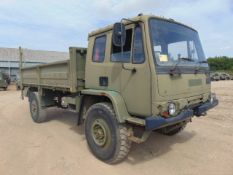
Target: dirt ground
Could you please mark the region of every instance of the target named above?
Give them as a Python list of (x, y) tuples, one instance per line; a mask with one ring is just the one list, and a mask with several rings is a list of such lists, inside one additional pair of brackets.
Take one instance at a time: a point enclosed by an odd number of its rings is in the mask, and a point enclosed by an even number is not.
[(77, 127), (75, 114), (62, 110), (52, 109), (48, 111), (50, 117), (48, 122), (41, 124), (34, 124), (30, 118), (28, 102), (26, 98), (23, 102), (20, 98), (20, 92), (11, 87), (8, 91), (0, 91), (0, 175), (72, 175), (76, 174), (85, 175), (112, 175), (116, 174), (133, 175), (150, 175), (154, 174), (167, 175), (165, 174), (194, 175), (200, 174), (207, 175), (233, 175), (233, 81), (212, 82), (212, 89), (217, 95), (220, 102), (219, 106), (209, 112), (207, 116), (200, 118), (194, 118), (192, 123), (188, 124), (184, 131), (175, 136), (170, 137), (161, 135), (153, 132), (148, 141), (142, 144), (134, 144), (128, 158), (122, 163), (115, 165), (108, 165), (96, 159), (89, 151), (85, 139), (84, 132), (82, 127)]

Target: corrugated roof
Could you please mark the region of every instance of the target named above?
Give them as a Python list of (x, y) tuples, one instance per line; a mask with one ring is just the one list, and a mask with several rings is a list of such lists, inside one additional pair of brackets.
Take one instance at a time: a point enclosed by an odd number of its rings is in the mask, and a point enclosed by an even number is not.
[[(23, 56), (25, 61), (36, 62), (42, 62), (46, 63), (51, 62), (65, 60), (69, 59), (69, 54), (66, 52), (49, 51), (35, 50), (27, 49), (23, 49), (24, 56), (23, 54)], [(19, 49), (13, 48), (0, 48), (0, 61), (19, 61)]]

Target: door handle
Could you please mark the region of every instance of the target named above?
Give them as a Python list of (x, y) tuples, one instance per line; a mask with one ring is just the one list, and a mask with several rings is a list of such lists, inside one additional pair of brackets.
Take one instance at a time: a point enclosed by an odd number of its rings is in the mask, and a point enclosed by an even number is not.
[(127, 65), (126, 66), (123, 62), (122, 67), (124, 70), (132, 71), (130, 72), (133, 74), (137, 72), (137, 69), (134, 67)]

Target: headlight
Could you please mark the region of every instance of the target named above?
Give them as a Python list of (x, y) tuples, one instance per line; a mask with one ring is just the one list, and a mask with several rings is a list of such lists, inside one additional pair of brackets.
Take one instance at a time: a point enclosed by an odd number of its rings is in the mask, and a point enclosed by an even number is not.
[(174, 115), (176, 112), (176, 105), (174, 103), (170, 103), (168, 106), (168, 110), (170, 115)]

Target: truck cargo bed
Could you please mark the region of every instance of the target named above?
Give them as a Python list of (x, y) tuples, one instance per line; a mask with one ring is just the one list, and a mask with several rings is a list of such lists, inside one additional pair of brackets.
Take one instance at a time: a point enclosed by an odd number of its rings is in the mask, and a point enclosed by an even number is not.
[(24, 87), (39, 87), (57, 90), (70, 91), (68, 92), (74, 93), (79, 91), (83, 89), (85, 85), (85, 67), (86, 51), (88, 51), (84, 48), (75, 48), (73, 47), (69, 49), (70, 54), (70, 58), (71, 59), (62, 61), (41, 65), (39, 65), (31, 67), (26, 67), (21, 69), (21, 73), (22, 85)]

